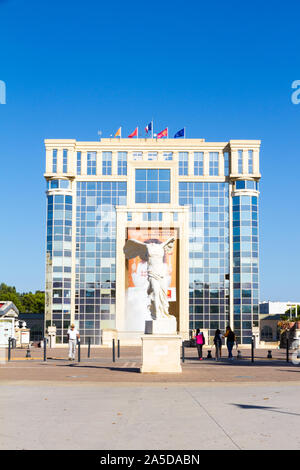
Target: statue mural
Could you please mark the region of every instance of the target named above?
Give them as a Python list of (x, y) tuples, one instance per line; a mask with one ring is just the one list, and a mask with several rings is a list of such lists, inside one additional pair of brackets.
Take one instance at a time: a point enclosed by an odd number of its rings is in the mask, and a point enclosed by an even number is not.
[(168, 288), (168, 276), (167, 267), (164, 261), (165, 254), (171, 252), (174, 246), (175, 238), (171, 237), (167, 241), (162, 243), (157, 240), (146, 243), (133, 239), (128, 239), (123, 249), (126, 259), (131, 259), (139, 256), (143, 262), (147, 262), (147, 272), (148, 286), (147, 293), (149, 301), (149, 308), (152, 320), (157, 321), (172, 320), (172, 324), (174, 320), (176, 320), (174, 316), (169, 314), (169, 303), (167, 294)]

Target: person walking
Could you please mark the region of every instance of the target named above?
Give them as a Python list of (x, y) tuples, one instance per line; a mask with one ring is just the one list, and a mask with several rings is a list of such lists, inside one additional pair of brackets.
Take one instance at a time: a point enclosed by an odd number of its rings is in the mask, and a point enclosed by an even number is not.
[(233, 360), (232, 351), (234, 344), (236, 337), (235, 339), (235, 334), (230, 327), (231, 326), (227, 326), (226, 331), (224, 337), (226, 338), (228, 353), (228, 358), (231, 360)]
[(78, 330), (76, 329), (74, 323), (73, 325), (72, 323), (67, 332), (69, 347), (69, 361), (71, 360), (75, 360), (76, 342), (80, 340), (80, 336)]
[(196, 337), (195, 335), (197, 349), (198, 351), (198, 357), (201, 362), (203, 360), (202, 355), (202, 350), (203, 346), (205, 343), (205, 339), (204, 334), (200, 331), (199, 327), (196, 332)]
[(222, 337), (221, 332), (218, 328), (215, 332), (215, 335), (213, 340), (216, 350), (216, 359), (217, 361), (220, 357), (221, 359), (222, 347)]

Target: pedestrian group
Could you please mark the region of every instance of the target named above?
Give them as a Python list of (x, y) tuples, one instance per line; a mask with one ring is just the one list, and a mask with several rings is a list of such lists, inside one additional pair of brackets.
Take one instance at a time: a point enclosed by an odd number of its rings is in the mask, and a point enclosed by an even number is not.
[[(220, 329), (216, 329), (213, 341), (215, 348), (215, 357), (217, 361), (222, 357), (222, 349), (223, 339), (225, 339), (228, 352), (228, 359), (233, 361), (232, 351), (235, 343), (237, 344), (237, 340), (235, 334), (229, 326), (227, 326), (224, 336), (221, 332)], [(205, 337), (203, 332), (198, 328), (194, 337), (196, 344), (198, 353), (198, 357), (201, 362), (203, 358), (202, 350), (205, 343)]]

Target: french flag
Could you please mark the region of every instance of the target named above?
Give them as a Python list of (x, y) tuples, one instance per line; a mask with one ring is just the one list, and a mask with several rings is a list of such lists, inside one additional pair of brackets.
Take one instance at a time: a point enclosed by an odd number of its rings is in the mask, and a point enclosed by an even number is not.
[(147, 133), (152, 130), (152, 122), (150, 122), (145, 128), (146, 133)]

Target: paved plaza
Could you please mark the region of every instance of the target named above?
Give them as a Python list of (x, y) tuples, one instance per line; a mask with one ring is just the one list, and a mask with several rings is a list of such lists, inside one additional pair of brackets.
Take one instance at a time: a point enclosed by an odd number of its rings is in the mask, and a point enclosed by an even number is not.
[[(299, 389), (300, 385), (300, 366), (286, 363), (285, 351), (272, 351), (273, 359), (267, 359), (267, 350), (257, 350), (255, 363), (251, 363), (249, 350), (241, 349), (243, 359), (230, 362), (225, 358), (218, 362), (208, 359), (198, 362), (195, 348), (186, 348), (186, 356), (182, 374), (140, 374), (140, 348), (121, 348), (121, 357), (112, 362), (111, 348), (92, 348), (91, 357), (87, 359), (87, 349), (81, 347), (81, 362), (68, 362), (66, 348), (48, 349), (47, 362), (43, 362), (43, 351), (37, 348), (31, 349), (31, 358), (26, 359), (26, 350), (13, 350), (11, 361), (0, 365), (0, 449), (147, 449), (162, 450), (170, 449), (294, 449), (300, 447), (299, 419), (300, 415)], [(203, 353), (206, 359), (207, 347)]]

